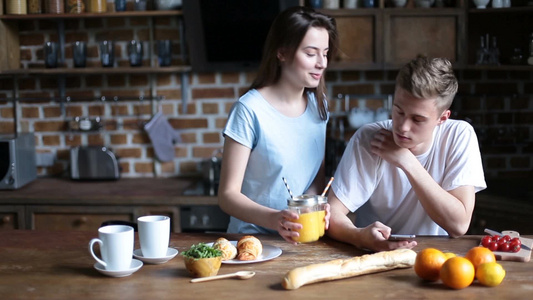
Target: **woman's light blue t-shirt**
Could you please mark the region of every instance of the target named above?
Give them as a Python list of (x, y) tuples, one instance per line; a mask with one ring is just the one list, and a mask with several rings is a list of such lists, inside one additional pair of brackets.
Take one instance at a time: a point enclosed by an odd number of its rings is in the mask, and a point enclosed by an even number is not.
[[(289, 194), (281, 177), (285, 177), (294, 196), (301, 195), (309, 188), (317, 174), (325, 155), (326, 126), (327, 121), (320, 118), (314, 93), (309, 93), (307, 107), (304, 113), (297, 117), (287, 117), (270, 105), (256, 89), (249, 91), (238, 100), (232, 107), (223, 133), (237, 142), (251, 149), (250, 157), (245, 172), (242, 188), (242, 193), (254, 201), (262, 205), (279, 210), (286, 209)], [(273, 233), (271, 230), (231, 217), (227, 232), (234, 233)]]

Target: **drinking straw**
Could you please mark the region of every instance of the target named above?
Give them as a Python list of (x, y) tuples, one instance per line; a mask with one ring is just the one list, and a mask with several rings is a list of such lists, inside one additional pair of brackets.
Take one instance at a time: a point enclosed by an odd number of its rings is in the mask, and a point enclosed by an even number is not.
[(293, 199), (293, 195), (291, 191), (285, 178), (286, 177), (282, 177), (284, 183), (291, 198), (292, 199)]
[(326, 193), (330, 187), (332, 182), (334, 179), (334, 177), (331, 177), (321, 196), (324, 197)]

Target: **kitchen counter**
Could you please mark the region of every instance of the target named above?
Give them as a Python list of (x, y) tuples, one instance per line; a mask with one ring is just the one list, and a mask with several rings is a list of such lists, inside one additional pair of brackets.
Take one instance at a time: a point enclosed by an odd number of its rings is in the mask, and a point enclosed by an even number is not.
[[(180, 254), (166, 263), (158, 265), (144, 264), (141, 269), (127, 277), (115, 278), (104, 276), (93, 268), (94, 262), (87, 249), (90, 239), (98, 236), (95, 231), (73, 231), (65, 232), (16, 230), (0, 232), (0, 299), (7, 299), (236, 299), (353, 299), (413, 299), (529, 299), (533, 285), (533, 263), (501, 261), (507, 273), (503, 283), (496, 287), (485, 287), (476, 282), (463, 290), (453, 290), (443, 286), (440, 282), (430, 283), (420, 280), (412, 268), (394, 270), (333, 281), (311, 284), (292, 291), (283, 290), (281, 280), (285, 273), (293, 268), (340, 258), (347, 258), (365, 254), (352, 246), (326, 238), (313, 243), (294, 246), (287, 243), (277, 236), (256, 235), (265, 244), (276, 246), (282, 249), (282, 255), (272, 260), (259, 263), (235, 265), (222, 264), (219, 275), (244, 270), (256, 271), (255, 277), (247, 280), (229, 279), (200, 283), (191, 283)], [(462, 256), (471, 248), (479, 244), (480, 236), (466, 236), (455, 239), (444, 237), (417, 237), (419, 244), (414, 250), (418, 251), (427, 247), (434, 247), (444, 251), (450, 251)], [(241, 235), (217, 234), (198, 234), (178, 233), (171, 235), (170, 246), (182, 252), (198, 242), (211, 242), (221, 236), (235, 241)], [(137, 234), (135, 240), (135, 250), (139, 247)]]
[(134, 222), (141, 215), (162, 214), (171, 217), (171, 224), (173, 232), (189, 231), (225, 231), (229, 217), (220, 210), (216, 196), (203, 196), (203, 191), (199, 186), (199, 180), (192, 178), (148, 178), (120, 179), (116, 181), (74, 181), (67, 178), (40, 178), (17, 190), (0, 190), (0, 229), (72, 230), (91, 230), (98, 227), (101, 223), (113, 220)]
[(85, 203), (106, 205), (143, 204), (149, 204), (179, 205), (194, 204), (217, 205), (217, 199), (213, 196), (203, 196), (199, 194), (188, 195), (187, 191), (196, 187), (198, 180), (194, 179), (176, 178), (125, 178), (114, 181), (76, 181), (65, 178), (40, 178), (17, 190), (0, 190), (0, 204), (81, 204)]

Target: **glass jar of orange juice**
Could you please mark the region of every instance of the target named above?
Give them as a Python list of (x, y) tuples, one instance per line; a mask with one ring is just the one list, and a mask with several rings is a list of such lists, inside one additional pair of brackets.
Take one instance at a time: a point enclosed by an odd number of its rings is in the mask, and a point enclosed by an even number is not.
[(319, 229), (319, 212), (317, 211), (318, 203), (317, 199), (315, 195), (302, 195), (288, 199), (288, 210), (289, 210), (298, 214), (299, 218), (295, 220), (290, 221), (301, 224), (304, 227), (297, 231), (299, 233), (299, 237), (293, 238), (295, 242), (304, 243), (313, 242), (318, 240), (320, 236)]
[(324, 236), (325, 232), (325, 219), (326, 211), (327, 197), (319, 195), (316, 196), (317, 200), (317, 213), (318, 219), (317, 226), (318, 224), (319, 237), (320, 237)]

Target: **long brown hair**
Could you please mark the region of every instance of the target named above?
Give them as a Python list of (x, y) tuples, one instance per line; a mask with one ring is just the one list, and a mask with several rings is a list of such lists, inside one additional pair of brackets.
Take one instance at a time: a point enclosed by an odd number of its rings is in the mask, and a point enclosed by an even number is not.
[[(308, 30), (312, 27), (324, 28), (328, 31), (329, 39), (329, 50), (327, 54), (328, 62), (334, 56), (338, 48), (338, 38), (335, 19), (320, 13), (308, 7), (291, 7), (280, 13), (274, 21), (268, 33), (263, 51), (262, 59), (257, 76), (251, 85), (249, 89), (257, 89), (274, 84), (278, 81), (281, 75), (281, 67), (278, 61), (277, 53), (282, 48), (287, 55), (285, 56), (292, 59), (296, 53), (297, 49)], [(325, 76), (321, 76), (319, 84), (316, 88), (305, 88), (303, 96), (307, 97), (307, 92), (314, 92), (317, 99), (318, 109), (321, 119), (325, 120), (327, 116), (325, 95), (326, 93)]]

